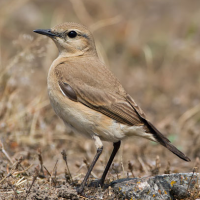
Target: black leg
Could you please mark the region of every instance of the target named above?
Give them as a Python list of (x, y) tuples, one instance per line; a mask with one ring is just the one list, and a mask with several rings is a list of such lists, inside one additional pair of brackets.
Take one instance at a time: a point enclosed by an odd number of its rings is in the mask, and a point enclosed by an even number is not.
[(114, 148), (111, 155), (109, 160), (107, 164), (105, 169), (101, 178), (98, 182), (98, 184), (102, 187), (104, 183), (105, 179), (105, 178), (112, 163), (114, 158), (120, 147), (121, 143), (121, 141), (117, 141), (119, 142), (113, 143)]
[(97, 152), (91, 164), (85, 177), (79, 188), (77, 188), (77, 193), (80, 194), (83, 192), (85, 186), (91, 172), (94, 166), (102, 152), (103, 148), (103, 147), (100, 148), (99, 149), (98, 147)]

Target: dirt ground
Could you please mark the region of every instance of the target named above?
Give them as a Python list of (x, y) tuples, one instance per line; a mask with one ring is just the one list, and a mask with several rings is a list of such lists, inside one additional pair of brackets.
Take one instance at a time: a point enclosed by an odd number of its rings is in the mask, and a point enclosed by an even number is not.
[[(0, 0), (0, 139), (0, 199), (59, 199), (66, 198), (70, 199), (83, 198), (75, 196), (75, 188), (81, 182), (96, 151), (93, 141), (66, 129), (62, 121), (56, 116), (49, 103), (47, 92), (46, 79), (49, 67), (58, 54), (56, 47), (50, 39), (34, 34), (32, 30), (40, 28), (49, 28), (66, 21), (78, 22), (88, 26), (94, 35), (99, 56), (118, 78), (128, 92), (142, 108), (152, 123), (176, 146), (190, 158), (191, 162), (184, 162), (163, 147), (159, 145), (141, 138), (133, 137), (123, 141), (121, 148), (115, 159), (107, 178), (107, 182), (121, 178), (130, 177), (140, 177), (166, 173), (189, 172), (195, 170), (199, 173), (200, 141), (200, 41), (200, 4), (198, 0), (189, 1), (185, 0), (170, 1), (148, 0), (129, 0), (125, 2), (121, 0), (112, 1), (72, 0), (43, 1), (39, 0)], [(113, 147), (111, 143), (105, 142), (103, 152), (93, 171), (89, 181), (100, 178)], [(87, 188), (86, 193), (90, 196), (97, 194), (103, 194), (102, 199), (117, 199), (110, 188), (106, 189)], [(61, 153), (64, 149), (67, 155), (67, 167)], [(197, 191), (190, 199), (200, 198), (198, 186)]]

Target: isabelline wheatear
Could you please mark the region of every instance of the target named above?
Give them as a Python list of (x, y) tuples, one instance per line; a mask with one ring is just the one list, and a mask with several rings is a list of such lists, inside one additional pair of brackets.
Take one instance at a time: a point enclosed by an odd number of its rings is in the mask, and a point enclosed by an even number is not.
[(77, 190), (80, 195), (83, 191), (84, 187), (91, 172), (103, 149), (102, 140), (112, 142), (114, 146), (113, 151), (101, 178), (98, 183), (102, 186), (111, 164), (120, 146), (122, 139), (131, 136), (139, 136), (159, 143), (168, 149), (177, 156), (186, 161), (191, 160), (169, 142), (170, 141), (159, 132), (156, 128), (146, 117), (144, 113), (131, 97), (124, 89), (117, 79), (106, 67), (99, 59), (96, 50), (94, 41), (92, 35), (86, 27), (82, 25), (74, 23), (64, 23), (51, 29), (38, 29), (33, 31), (35, 32), (50, 37), (55, 43), (59, 51), (59, 56), (53, 61), (48, 74), (48, 92), (51, 104), (57, 115), (63, 120), (66, 125), (79, 132), (92, 138), (97, 148), (97, 152), (83, 181)]

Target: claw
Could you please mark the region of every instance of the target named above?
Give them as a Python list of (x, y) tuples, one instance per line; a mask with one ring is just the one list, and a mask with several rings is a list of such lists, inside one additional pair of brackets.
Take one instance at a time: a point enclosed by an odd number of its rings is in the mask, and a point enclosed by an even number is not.
[(97, 180), (91, 181), (91, 183), (87, 186), (90, 187), (95, 187), (96, 188), (101, 187), (101, 189), (104, 185), (102, 181), (102, 179)]
[(80, 195), (84, 194), (83, 193), (84, 188), (80, 186), (81, 187), (76, 188), (77, 193)]

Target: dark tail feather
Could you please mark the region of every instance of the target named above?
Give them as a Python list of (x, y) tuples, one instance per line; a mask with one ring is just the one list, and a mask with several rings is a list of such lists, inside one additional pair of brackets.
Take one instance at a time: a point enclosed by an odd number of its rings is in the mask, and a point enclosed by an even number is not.
[(169, 140), (165, 137), (157, 130), (155, 126), (145, 119), (144, 120), (146, 121), (148, 128), (152, 131), (150, 132), (154, 133), (154, 136), (159, 143), (168, 149), (173, 153), (179, 157), (180, 158), (188, 162), (191, 160), (186, 156), (174, 146), (171, 144)]
[(137, 105), (132, 98), (129, 95), (126, 97), (128, 102), (130, 103), (132, 107), (141, 119), (145, 124), (150, 131), (158, 142), (180, 158), (184, 160), (189, 162), (191, 160), (186, 156), (174, 146), (170, 143), (170, 141), (159, 132), (154, 125), (149, 122), (146, 118), (143, 112)]

